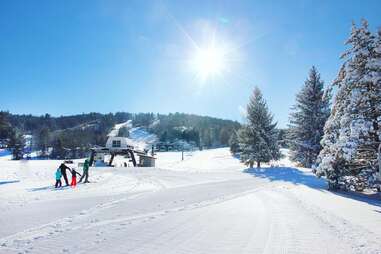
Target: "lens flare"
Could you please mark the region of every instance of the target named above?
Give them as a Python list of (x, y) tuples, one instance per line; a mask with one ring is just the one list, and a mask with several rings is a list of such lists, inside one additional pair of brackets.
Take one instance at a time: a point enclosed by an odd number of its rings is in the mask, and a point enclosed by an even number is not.
[(199, 78), (203, 80), (206, 80), (222, 74), (226, 67), (226, 59), (225, 54), (223, 49), (215, 46), (216, 45), (211, 45), (204, 48), (198, 48), (194, 54), (193, 58), (191, 61), (191, 65), (194, 70)]

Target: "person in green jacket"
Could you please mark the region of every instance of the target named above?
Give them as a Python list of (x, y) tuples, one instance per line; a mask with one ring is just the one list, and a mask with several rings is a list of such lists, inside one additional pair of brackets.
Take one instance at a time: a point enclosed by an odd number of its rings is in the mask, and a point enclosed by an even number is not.
[(89, 166), (89, 161), (90, 160), (86, 159), (83, 166), (83, 173), (79, 181), (80, 184), (84, 178), (85, 179), (84, 183), (89, 183), (88, 178), (89, 174), (88, 176)]

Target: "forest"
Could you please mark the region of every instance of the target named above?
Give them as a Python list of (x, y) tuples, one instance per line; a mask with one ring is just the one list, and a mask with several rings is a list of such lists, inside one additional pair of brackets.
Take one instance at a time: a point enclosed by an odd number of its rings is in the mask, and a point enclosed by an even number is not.
[[(97, 113), (93, 113), (56, 117), (46, 114), (41, 116), (12, 114), (3, 110), (0, 114), (0, 146), (12, 148), (14, 159), (21, 159), (24, 155), (35, 151), (39, 151), (39, 156), (47, 158), (78, 158), (86, 156), (90, 148), (97, 145), (102, 146), (105, 144), (108, 134), (114, 125), (131, 120), (134, 127), (141, 127), (158, 136), (158, 141), (163, 142), (173, 142), (177, 140), (182, 140), (191, 143), (200, 148), (206, 148), (228, 146), (230, 135), (239, 128), (240, 124), (236, 121), (226, 120), (210, 117), (191, 114), (179, 113), (171, 113), (167, 115), (150, 113), (135, 113), (121, 112), (105, 114)], [(119, 135), (124, 136), (128, 136), (128, 131), (121, 129)]]

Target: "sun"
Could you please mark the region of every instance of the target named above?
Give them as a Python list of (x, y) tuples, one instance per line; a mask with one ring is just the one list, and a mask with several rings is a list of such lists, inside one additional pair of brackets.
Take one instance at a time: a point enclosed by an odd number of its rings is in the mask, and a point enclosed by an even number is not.
[(212, 78), (222, 74), (226, 67), (226, 59), (225, 54), (223, 49), (215, 46), (216, 45), (211, 45), (204, 48), (198, 48), (194, 54), (191, 64), (198, 77), (204, 81), (210, 78)]

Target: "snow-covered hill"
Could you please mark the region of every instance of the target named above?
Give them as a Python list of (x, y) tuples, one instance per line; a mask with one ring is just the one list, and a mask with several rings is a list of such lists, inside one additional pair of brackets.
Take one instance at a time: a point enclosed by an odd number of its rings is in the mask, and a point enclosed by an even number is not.
[(132, 128), (132, 122), (133, 121), (129, 120), (128, 121), (121, 123), (115, 125), (112, 129), (107, 136), (110, 137), (114, 137), (118, 135), (119, 134), (119, 130), (124, 127), (128, 128)]
[(140, 150), (149, 149), (151, 148), (152, 144), (154, 144), (158, 139), (156, 135), (148, 132), (143, 128), (141, 127), (135, 127), (128, 130), (130, 131), (129, 135), (129, 144)]
[(220, 253), (380, 253), (381, 231), (381, 202), (373, 199), (328, 192), (324, 181), (316, 178), (308, 171), (284, 165), (280, 167), (258, 169), (247, 169), (225, 149), (215, 149), (185, 154), (184, 162), (179, 152), (158, 153), (157, 168), (90, 168), (90, 185), (79, 184), (76, 189), (66, 188), (55, 190), (52, 186), (54, 179), (54, 171), (61, 161), (0, 161), (0, 253)]
[(153, 143), (154, 144), (157, 140), (157, 136), (154, 134), (147, 132), (144, 128), (140, 127), (134, 127), (132, 126), (132, 122), (133, 121), (129, 120), (125, 122), (118, 124), (115, 125), (108, 135), (108, 137), (114, 137), (118, 135), (121, 128), (125, 127), (129, 129), (129, 133), (128, 144), (139, 150), (150, 149)]

